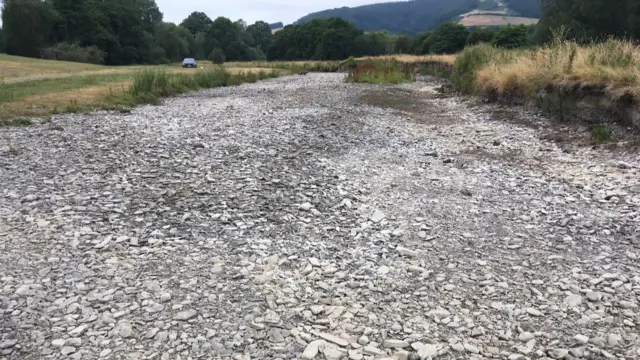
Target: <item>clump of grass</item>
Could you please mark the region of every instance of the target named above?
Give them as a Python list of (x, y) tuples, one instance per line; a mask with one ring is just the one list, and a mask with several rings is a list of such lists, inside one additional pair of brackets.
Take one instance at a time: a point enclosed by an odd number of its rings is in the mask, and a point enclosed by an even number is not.
[(591, 138), (594, 143), (599, 144), (606, 143), (612, 139), (612, 134), (610, 130), (606, 125), (602, 124), (597, 124), (592, 126), (591, 131)]
[[(553, 85), (590, 84), (601, 85), (612, 93), (621, 90), (640, 96), (640, 46), (627, 41), (611, 39), (603, 42), (582, 46), (570, 41), (557, 40), (545, 47), (528, 50), (506, 50), (492, 49), (484, 44), (485, 56), (472, 67), (462, 66), (472, 53), (478, 52), (478, 48), (471, 48), (461, 53), (456, 62), (456, 71), (463, 78), (467, 75), (467, 71), (472, 71), (473, 81), (455, 84), (468, 92), (508, 94), (518, 92), (527, 96), (534, 96), (546, 87)], [(457, 81), (454, 75), (452, 81)]]
[(350, 70), (346, 78), (346, 82), (360, 83), (383, 84), (394, 84), (414, 82), (415, 79), (411, 70), (407, 67), (401, 67), (395, 59), (385, 59), (359, 64)]
[(32, 120), (27, 118), (10, 118), (8, 119), (0, 119), (0, 126), (10, 126), (21, 127), (30, 126), (34, 124)]
[(237, 74), (232, 74), (222, 67), (217, 67), (209, 69), (196, 71), (189, 73), (170, 73), (164, 70), (146, 69), (135, 75), (133, 83), (130, 88), (128, 93), (129, 97), (124, 102), (128, 105), (133, 106), (144, 103), (154, 104), (158, 102), (161, 97), (171, 96), (199, 89), (238, 85), (244, 83), (250, 83), (269, 78), (279, 77), (279, 73), (275, 70), (254, 72), (250, 71), (245, 72), (241, 71)]

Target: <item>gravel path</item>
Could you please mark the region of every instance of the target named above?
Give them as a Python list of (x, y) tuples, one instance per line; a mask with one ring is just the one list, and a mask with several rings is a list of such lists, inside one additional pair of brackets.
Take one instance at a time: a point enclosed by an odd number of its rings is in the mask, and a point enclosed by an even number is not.
[[(0, 359), (361, 359), (498, 358), (511, 360), (544, 358), (640, 359), (640, 268), (640, 159), (637, 153), (612, 152), (540, 140), (546, 121), (518, 108), (506, 112), (435, 92), (436, 84), (425, 82), (387, 88), (343, 84), (341, 74), (310, 74), (197, 93), (166, 101), (161, 107), (141, 107), (128, 114), (103, 113), (61, 116), (48, 125), (0, 129)], [(376, 96), (381, 106), (370, 105)]]

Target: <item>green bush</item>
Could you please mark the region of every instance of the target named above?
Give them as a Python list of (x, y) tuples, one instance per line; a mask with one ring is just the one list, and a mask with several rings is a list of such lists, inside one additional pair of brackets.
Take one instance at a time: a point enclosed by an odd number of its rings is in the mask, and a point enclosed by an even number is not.
[(106, 53), (95, 46), (83, 47), (76, 43), (58, 43), (52, 46), (41, 50), (41, 57), (44, 59), (65, 61), (86, 63), (99, 64), (104, 64), (105, 62)]
[(354, 70), (357, 66), (357, 62), (353, 56), (352, 56), (348, 58), (346, 63), (347, 67), (350, 71)]
[(502, 27), (496, 32), (492, 42), (496, 46), (501, 48), (510, 49), (525, 47), (529, 45), (530, 41), (527, 27), (523, 25), (517, 26), (508, 26)]
[(481, 44), (475, 46), (469, 47), (460, 53), (456, 58), (453, 72), (451, 76), (451, 80), (454, 86), (459, 90), (465, 93), (472, 93), (475, 88), (476, 71), (493, 60), (495, 60), (498, 54), (498, 50), (493, 46), (486, 44)]
[(224, 53), (221, 48), (216, 48), (210, 53), (209, 58), (212, 62), (214, 64), (222, 64), (226, 62), (226, 57)]

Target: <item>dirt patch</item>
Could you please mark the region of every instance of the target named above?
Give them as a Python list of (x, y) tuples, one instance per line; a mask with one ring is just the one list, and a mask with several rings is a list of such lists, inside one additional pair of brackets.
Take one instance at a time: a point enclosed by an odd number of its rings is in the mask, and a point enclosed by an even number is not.
[(538, 23), (539, 19), (520, 17), (511, 16), (491, 15), (471, 15), (464, 18), (460, 20), (460, 23), (466, 26), (494, 26), (517, 25), (533, 25)]

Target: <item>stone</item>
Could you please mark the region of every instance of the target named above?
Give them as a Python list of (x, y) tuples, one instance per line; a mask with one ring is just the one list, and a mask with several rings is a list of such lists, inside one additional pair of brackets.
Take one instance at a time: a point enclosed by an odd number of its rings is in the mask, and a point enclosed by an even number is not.
[(599, 292), (590, 291), (586, 293), (586, 295), (587, 299), (592, 302), (597, 302), (601, 300), (602, 296), (603, 295)]
[(66, 341), (65, 339), (56, 339), (51, 342), (51, 344), (52, 346), (57, 347), (63, 347), (65, 345)]
[(328, 342), (333, 343), (339, 346), (343, 347), (347, 347), (350, 343), (346, 340), (334, 335), (320, 332), (322, 333), (320, 333), (316, 334), (320, 337)]
[(571, 308), (573, 308), (581, 305), (582, 303), (582, 296), (573, 294), (571, 295), (570, 295), (565, 299), (565, 303)]
[(76, 348), (71, 346), (64, 346), (61, 350), (62, 355), (68, 355), (76, 352)]
[(461, 343), (455, 343), (450, 347), (454, 350), (460, 352), (464, 352), (466, 350), (464, 345)]
[(394, 339), (385, 339), (383, 343), (384, 348), (395, 348), (400, 349), (409, 347), (410, 345), (407, 341)]
[(379, 223), (380, 222), (385, 218), (385, 214), (381, 211), (379, 210), (375, 210), (375, 212), (371, 215), (370, 220), (375, 223)]
[(128, 323), (124, 322), (123, 323), (119, 323), (117, 327), (118, 330), (118, 334), (123, 338), (128, 338), (132, 336), (133, 332), (132, 326)]
[(543, 315), (538, 309), (532, 308), (529, 308), (525, 309), (528, 314), (532, 316), (539, 317)]
[(439, 349), (438, 346), (430, 344), (426, 344), (428, 345), (425, 345), (417, 351), (417, 353), (421, 359), (426, 359), (430, 357), (436, 357), (438, 353)]
[(358, 340), (358, 344), (363, 345), (363, 346), (369, 344), (370, 341), (368, 336), (364, 335), (362, 335)]
[(81, 335), (86, 331), (88, 326), (86, 325), (81, 325), (73, 329), (69, 332), (69, 335), (76, 337)]
[(548, 354), (551, 358), (556, 359), (564, 359), (568, 354), (569, 353), (568, 350), (564, 349), (553, 349), (548, 351)]
[(587, 344), (589, 341), (589, 337), (584, 335), (579, 335), (581, 334), (577, 335), (574, 338), (576, 341), (582, 344)]
[(464, 349), (469, 352), (472, 353), (476, 354), (480, 353), (480, 349), (474, 345), (469, 343), (464, 343)]
[(311, 360), (313, 359), (318, 355), (320, 348), (325, 346), (326, 342), (322, 340), (317, 340), (310, 342), (306, 347), (302, 355), (301, 354), (301, 359), (307, 360)]
[(520, 333), (518, 338), (519, 338), (520, 341), (526, 342), (530, 340), (535, 338), (535, 337), (532, 333), (528, 332), (523, 332), (521, 333)]
[(406, 248), (402, 246), (398, 246), (396, 249), (396, 251), (402, 255), (410, 257), (416, 257), (419, 255), (417, 251)]
[(348, 350), (348, 356), (350, 360), (361, 360), (365, 357), (364, 356), (359, 350), (355, 350), (355, 349), (353, 350)]
[(622, 336), (615, 334), (611, 333), (613, 334), (609, 334), (607, 338), (607, 343), (610, 347), (614, 347), (621, 346), (622, 344)]
[(312, 207), (312, 205), (311, 204), (307, 202), (308, 203), (304, 203), (299, 206), (299, 209), (303, 211), (309, 211)]
[(182, 321), (187, 321), (196, 317), (197, 315), (197, 311), (193, 310), (187, 310), (178, 313), (173, 316), (173, 320)]
[(14, 347), (18, 343), (17, 339), (8, 339), (0, 342), (0, 349), (8, 349)]

